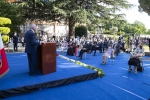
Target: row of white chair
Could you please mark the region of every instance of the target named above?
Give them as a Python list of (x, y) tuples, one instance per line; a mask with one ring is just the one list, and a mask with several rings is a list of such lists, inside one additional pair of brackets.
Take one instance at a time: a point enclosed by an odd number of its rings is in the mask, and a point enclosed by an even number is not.
[[(8, 52), (12, 49), (13, 53), (14, 51), (14, 44), (12, 43), (8, 43), (8, 48), (7, 46), (8, 50), (7, 48)], [(22, 43), (18, 43), (17, 46), (18, 46), (18, 50), (21, 50), (22, 53), (24, 50), (24, 46), (23, 48)]]
[[(92, 53), (94, 52), (88, 53), (89, 52), (84, 52), (84, 57), (86, 60), (88, 54), (89, 55), (91, 59), (92, 57)], [(113, 65), (115, 57), (113, 58), (108, 58), (106, 59), (106, 63), (107, 65), (110, 61), (110, 59)]]

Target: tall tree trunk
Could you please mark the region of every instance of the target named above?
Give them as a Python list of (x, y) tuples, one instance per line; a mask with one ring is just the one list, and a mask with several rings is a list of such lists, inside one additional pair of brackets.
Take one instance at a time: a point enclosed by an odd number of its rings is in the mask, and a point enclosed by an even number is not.
[(70, 17), (69, 20), (69, 39), (71, 36), (75, 36), (75, 31), (74, 33), (75, 29), (75, 20), (74, 22), (73, 17)]

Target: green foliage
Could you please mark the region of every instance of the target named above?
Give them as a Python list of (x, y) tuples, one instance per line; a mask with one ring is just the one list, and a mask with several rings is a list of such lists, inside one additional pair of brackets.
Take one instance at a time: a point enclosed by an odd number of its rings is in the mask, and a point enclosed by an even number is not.
[(144, 34), (146, 32), (146, 28), (144, 24), (143, 23), (139, 21), (135, 21), (132, 25), (134, 27), (133, 30), (135, 30), (135, 33), (140, 34)]
[(117, 32), (117, 35), (124, 35), (126, 33), (124, 32), (121, 31)]
[(10, 42), (9, 41), (9, 36), (7, 35), (2, 35), (2, 39), (4, 43)]
[[(73, 36), (75, 35), (74, 32), (75, 24), (77, 23), (82, 24), (80, 23), (84, 23), (89, 26), (98, 26), (99, 23), (112, 22), (112, 23), (117, 22), (118, 18), (123, 18), (124, 15), (122, 14), (116, 14), (116, 11), (120, 11), (119, 10), (124, 8), (126, 9), (130, 7), (131, 5), (125, 0), (84, 0), (52, 0), (49, 2), (43, 2), (39, 0), (22, 0), (24, 1), (21, 5), (25, 11), (25, 18), (31, 19), (33, 18), (50, 21), (56, 21), (60, 22), (61, 21), (65, 21), (69, 26), (69, 36)], [(92, 30), (91, 30), (92, 32), (94, 31)]]
[(11, 30), (7, 27), (2, 27), (7, 24), (11, 24), (11, 20), (7, 18), (1, 17), (0, 18), (0, 26), (3, 26), (1, 27), (0, 28), (0, 35), (3, 34), (5, 35), (2, 35), (2, 41), (5, 43), (9, 41), (9, 36), (5, 34), (8, 34), (10, 31)]
[(148, 14), (149, 16), (150, 14), (150, 9), (149, 11), (150, 7), (150, 1), (148, 0), (138, 0), (138, 1), (140, 5), (138, 7), (140, 12), (144, 12)]
[(16, 32), (14, 31), (19, 32), (20, 32), (20, 27), (18, 27), (19, 25), (24, 24), (25, 20), (23, 20), (24, 11), (22, 9), (15, 5), (10, 4), (12, 3), (7, 2), (4, 0), (0, 0), (0, 16), (5, 17), (10, 19), (12, 23), (9, 25), (5, 25), (5, 26), (10, 28), (11, 32)]
[(150, 30), (149, 28), (146, 32), (146, 34), (149, 34), (150, 36)]
[(109, 30), (106, 30), (102, 33), (107, 34), (111, 34)]
[(96, 26), (88, 25), (88, 32), (89, 30), (91, 34), (95, 34), (95, 32)]
[(0, 27), (0, 33), (7, 34), (10, 32), (10, 28), (6, 27)]
[(0, 25), (9, 24), (11, 24), (11, 20), (7, 18), (1, 17), (0, 18)]
[(129, 37), (131, 35), (127, 34), (125, 34), (121, 36), (125, 37)]
[[(3, 26), (7, 24), (11, 24), (11, 20), (7, 18), (1, 17), (0, 18), (0, 33), (7, 34), (10, 32), (10, 28), (6, 27), (4, 27)], [(2, 26), (2, 27), (1, 27), (1, 26)]]
[(130, 33), (128, 34), (132, 33), (137, 34), (142, 34), (146, 33), (146, 29), (145, 25), (141, 22), (140, 21), (136, 21), (132, 24), (127, 23), (124, 27), (124, 32), (126, 33)]
[(112, 34), (116, 34), (118, 31), (118, 27), (113, 27), (111, 28), (110, 29), (110, 33)]
[(75, 27), (75, 36), (80, 36), (80, 37), (84, 35), (86, 38), (87, 36), (87, 28), (84, 26), (79, 26)]
[[(32, 20), (37, 19), (42, 19), (40, 20), (46, 19), (44, 18), (49, 16), (47, 14), (49, 13), (45, 12), (49, 9), (44, 8), (47, 6), (43, 6), (45, 5), (44, 4), (41, 0), (21, 0), (24, 1), (17, 6), (22, 9), (23, 12), (24, 10), (24, 16), (22, 16), (26, 19)], [(49, 3), (47, 2), (45, 2), (45, 4), (46, 5), (46, 3)]]

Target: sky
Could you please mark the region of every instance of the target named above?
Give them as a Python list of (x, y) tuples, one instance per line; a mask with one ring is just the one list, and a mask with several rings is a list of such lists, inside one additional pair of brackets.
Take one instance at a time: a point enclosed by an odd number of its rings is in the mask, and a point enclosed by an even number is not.
[(136, 6), (128, 10), (123, 10), (122, 12), (126, 14), (126, 17), (125, 17), (128, 22), (132, 24), (132, 22), (133, 24), (135, 20), (136, 22), (136, 20), (141, 22), (145, 25), (147, 29), (150, 29), (150, 16), (147, 15), (149, 14), (142, 12), (141, 14), (138, 10), (138, 4), (139, 6), (138, 0), (126, 0), (130, 3), (136, 5)]

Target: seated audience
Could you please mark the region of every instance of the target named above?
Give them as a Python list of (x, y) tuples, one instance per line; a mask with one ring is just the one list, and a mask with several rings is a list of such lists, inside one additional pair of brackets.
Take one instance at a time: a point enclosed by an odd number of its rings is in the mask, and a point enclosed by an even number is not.
[(64, 41), (61, 46), (61, 51), (62, 53), (66, 50), (68, 49), (68, 45), (67, 41)]
[(134, 74), (138, 73), (137, 72), (137, 67), (141, 66), (140, 65), (140, 62), (142, 61), (140, 61), (145, 54), (144, 53), (144, 49), (142, 45), (140, 43), (137, 48), (136, 47), (132, 53), (131, 51), (131, 56), (128, 62), (129, 67), (128, 70), (130, 73), (132, 70), (131, 65), (134, 65)]
[(121, 45), (119, 40), (118, 42), (116, 41), (113, 46), (114, 50), (114, 53), (117, 57), (120, 52)]
[(67, 55), (74, 56), (75, 52), (76, 44), (72, 42), (69, 44), (68, 43)]
[(105, 38), (103, 42), (102, 50), (103, 52), (108, 49), (108, 40)]
[(84, 54), (86, 52), (91, 53), (92, 45), (89, 41), (87, 42), (86, 43), (80, 51), (79, 56), (77, 56), (81, 58), (79, 59), (82, 59), (83, 52)]
[(99, 50), (99, 46), (98, 48), (97, 43), (95, 40), (92, 45), (92, 51), (94, 51), (94, 57), (97, 49), (98, 50)]
[(107, 49), (106, 54), (105, 52), (102, 56), (102, 63), (100, 64), (106, 64), (107, 59), (113, 57), (114, 57), (114, 51), (112, 47), (111, 46)]
[(120, 47), (120, 51), (121, 49), (124, 53), (125, 51), (126, 50), (124, 46), (125, 46), (125, 41), (122, 40), (120, 44), (121, 46)]

